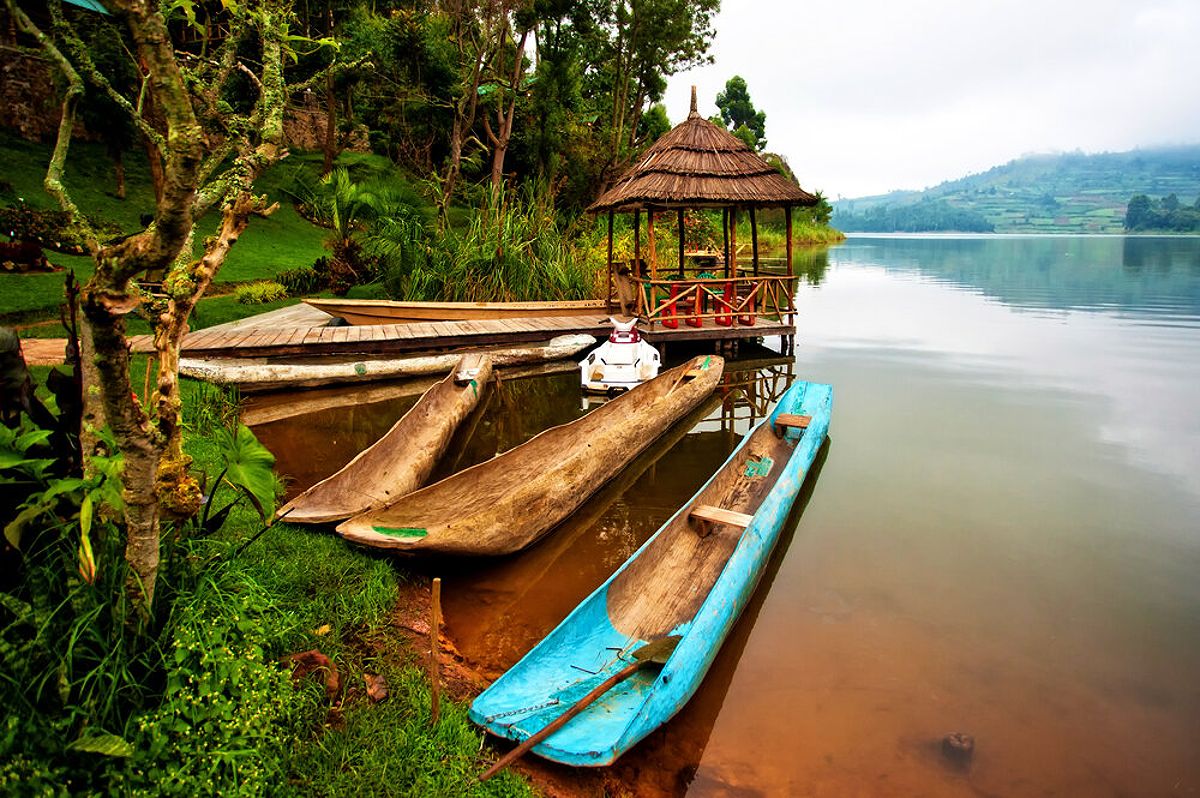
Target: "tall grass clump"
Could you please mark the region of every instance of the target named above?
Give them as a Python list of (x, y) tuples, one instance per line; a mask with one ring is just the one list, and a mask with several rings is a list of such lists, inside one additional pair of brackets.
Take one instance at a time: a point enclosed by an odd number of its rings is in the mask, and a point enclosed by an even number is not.
[(365, 249), (379, 259), (381, 279), (393, 297), (410, 300), (482, 301), (551, 300), (585, 299), (602, 295), (604, 262), (597, 262), (593, 232), (585, 225), (563, 223), (548, 192), (527, 186), (517, 193), (487, 194), (464, 226), (437, 231), (410, 218), (394, 220), (366, 239)]

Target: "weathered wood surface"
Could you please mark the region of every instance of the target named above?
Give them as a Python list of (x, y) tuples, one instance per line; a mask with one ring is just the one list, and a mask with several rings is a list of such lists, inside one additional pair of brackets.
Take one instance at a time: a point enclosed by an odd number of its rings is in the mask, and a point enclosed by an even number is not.
[[(273, 363), (265, 359), (235, 358), (182, 358), (180, 364), (180, 374), (218, 384), (237, 386), (243, 392), (250, 392), (321, 386), (335, 384), (344, 385), (441, 373), (458, 363), (462, 353), (448, 353), (405, 358), (348, 360), (339, 362), (293, 363)], [(596, 339), (586, 334), (560, 335), (543, 344), (484, 350), (495, 366), (508, 366), (569, 358), (594, 345)]]
[[(725, 363), (718, 356), (701, 356), (623, 394), (574, 422), (547, 430), (521, 445), (408, 496), (383, 509), (362, 514), (339, 525), (337, 531), (351, 541), (406, 553), (446, 553), (468, 555), (502, 555), (525, 548), (567, 517), (649, 445), (715, 390)], [(687, 370), (700, 369), (700, 377), (682, 380)]]
[[(360, 453), (339, 471), (305, 491), (280, 508), (276, 517), (298, 523), (325, 523), (343, 519), (388, 505), (421, 487), (429, 476), (457, 427), (475, 408), (484, 387), (491, 377), (492, 369), (490, 358), (484, 355), (465, 355), (448, 376), (433, 387), (374, 444)], [(466, 369), (473, 369), (476, 375), (463, 386), (456, 383), (455, 374)]]
[[(573, 702), (628, 665), (626, 653), (667, 634), (682, 638), (660, 674), (654, 677), (634, 678), (613, 689), (601, 703), (576, 716), (532, 750), (545, 758), (573, 765), (607, 765), (677, 713), (693, 695), (758, 582), (811, 465), (826, 436), (832, 405), (832, 387), (800, 382), (788, 389), (770, 416), (745, 437), (718, 472), (619, 569), (528, 654), (474, 701), (470, 718), (497, 735), (522, 741), (554, 723)], [(813, 419), (807, 428), (783, 427), (783, 438), (776, 437), (776, 419), (783, 414), (808, 415)], [(694, 515), (713, 516), (713, 532), (702, 538), (695, 529)]]
[(326, 299), (304, 299), (308, 305), (345, 320), (352, 325), (376, 325), (381, 324), (518, 318), (529, 318), (547, 316), (593, 315), (604, 312), (606, 303), (602, 300), (498, 302), (412, 302), (384, 300)]
[[(506, 346), (543, 341), (552, 336), (573, 333), (607, 337), (613, 328), (607, 315), (580, 316), (371, 325), (365, 326), (319, 327), (281, 331), (265, 339), (261, 336), (207, 329), (190, 334), (184, 339), (182, 350), (188, 357), (279, 357), (389, 355), (493, 346)], [(754, 325), (720, 326), (712, 318), (703, 320), (700, 327), (685, 325), (673, 330), (659, 326), (639, 329), (645, 339), (656, 346), (674, 341), (731, 339), (795, 335), (795, 326), (761, 319)], [(151, 336), (135, 336), (130, 339), (133, 352), (153, 351)]]

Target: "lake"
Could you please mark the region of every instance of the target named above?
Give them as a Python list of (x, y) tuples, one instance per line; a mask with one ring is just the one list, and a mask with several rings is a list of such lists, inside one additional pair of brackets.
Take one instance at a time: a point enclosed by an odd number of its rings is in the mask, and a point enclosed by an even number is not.
[[(1200, 793), (1200, 268), (1198, 238), (865, 236), (801, 259), (807, 279), (799, 288), (795, 361), (759, 352), (757, 362), (732, 363), (723, 394), (635, 463), (569, 522), (529, 551), (497, 561), (437, 564), (445, 579), (447, 631), (467, 660), (492, 677), (510, 665), (614, 569), (707, 478), (793, 376), (836, 386), (831, 435), (762, 583), (695, 699), (679, 716), (617, 764), (618, 776), (640, 791), (695, 795), (1184, 795)], [(400, 396), (263, 424), (255, 429), (301, 487), (331, 471), (384, 431), (413, 399)], [(453, 451), (444, 469), (466, 467), (583, 412), (575, 373), (507, 381), (493, 395), (474, 433)], [(970, 767), (952, 767), (939, 753), (940, 739), (949, 732), (973, 734), (977, 747)], [(301, 462), (307, 443), (319, 441), (327, 454), (318, 464)]]

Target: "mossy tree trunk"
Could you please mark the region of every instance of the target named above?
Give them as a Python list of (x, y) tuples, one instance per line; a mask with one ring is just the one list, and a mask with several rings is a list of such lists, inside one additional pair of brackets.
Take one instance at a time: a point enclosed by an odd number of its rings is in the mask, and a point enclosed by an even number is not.
[[(91, 353), (99, 402), (125, 462), (124, 480), (126, 559), (131, 569), (126, 591), (145, 616), (153, 601), (159, 561), (160, 521), (164, 514), (185, 518), (200, 508), (200, 491), (188, 472), (189, 460), (183, 453), (178, 372), (179, 352), (189, 317), (253, 215), (274, 210), (252, 192), (255, 179), (283, 156), (283, 110), (288, 93), (282, 72), (289, 8), (282, 2), (263, 2), (233, 13), (224, 46), (212, 58), (184, 73), (157, 5), (143, 0), (104, 0), (107, 7), (126, 23), (146, 76), (145, 93), (166, 131), (158, 132), (126, 98), (117, 98), (147, 140), (154, 143), (162, 156), (162, 183), (152, 223), (146, 230), (111, 244), (101, 244), (61, 183), (73, 124), (74, 104), (84, 87), (80, 71), (98, 88), (116, 94), (90, 62), (85, 48), (64, 20), (58, 0), (48, 0), (55, 37), (46, 36), (12, 0), (4, 0), (22, 31), (35, 37), (67, 81), (59, 133), (45, 180), (46, 191), (88, 232), (96, 270), (80, 294)], [(149, 300), (159, 367), (155, 392), (143, 405), (134, 394), (125, 317), (144, 300), (134, 280), (147, 271), (165, 271), (165, 299)], [(249, 117), (234, 119), (218, 104), (222, 89), (235, 69), (247, 74), (258, 90), (259, 99)], [(214, 207), (220, 207), (220, 225), (199, 259), (193, 258), (194, 221)], [(252, 37), (261, 45), (261, 68), (254, 72), (237, 60), (238, 48)], [(230, 154), (236, 156), (224, 172), (217, 173)], [(64, 42), (73, 59), (65, 57), (56, 42)]]

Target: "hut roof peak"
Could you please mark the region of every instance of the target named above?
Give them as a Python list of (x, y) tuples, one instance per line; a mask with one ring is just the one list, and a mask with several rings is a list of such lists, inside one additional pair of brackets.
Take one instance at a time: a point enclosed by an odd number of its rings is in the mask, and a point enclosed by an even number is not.
[(786, 178), (743, 142), (725, 129), (703, 118), (698, 111), (695, 86), (693, 87), (691, 111), (688, 119), (664, 134), (640, 156), (633, 166), (588, 208), (593, 212), (616, 210), (629, 211), (641, 208), (752, 207), (810, 206), (816, 204), (816, 198)]

